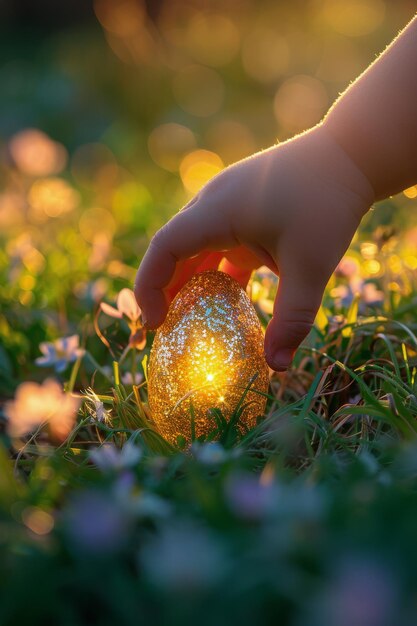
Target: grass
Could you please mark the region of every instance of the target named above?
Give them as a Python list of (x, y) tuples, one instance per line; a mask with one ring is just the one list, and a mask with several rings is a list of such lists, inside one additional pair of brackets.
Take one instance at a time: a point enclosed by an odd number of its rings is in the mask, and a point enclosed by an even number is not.
[[(330, 624), (363, 623), (370, 610), (379, 624), (413, 624), (417, 545), (415, 529), (417, 473), (416, 324), (411, 318), (405, 297), (397, 319), (390, 319), (375, 309), (372, 316), (359, 316), (356, 301), (334, 328), (325, 313), (298, 354), (288, 374), (272, 376), (266, 414), (255, 428), (239, 437), (238, 421), (245, 406), (246, 389), (231, 421), (215, 411), (215, 429), (209, 438), (176, 448), (166, 443), (154, 428), (146, 403), (146, 379), (139, 385), (122, 385), (119, 363), (95, 388), (108, 386), (105, 391), (86, 390), (78, 421), (66, 440), (54, 446), (42, 430), (19, 445), (4, 433), (0, 457), (1, 553), (0, 623), (6, 626), (30, 621), (33, 625), (55, 620), (67, 624), (136, 624), (139, 616), (156, 624), (232, 623), (249, 624), (256, 622), (291, 624)], [(86, 357), (67, 370), (68, 384), (76, 389), (91, 361)], [(98, 421), (98, 407), (105, 410), (105, 417)], [(130, 368), (127, 357), (120, 366)]]
[[(80, 251), (75, 274), (59, 263), (47, 237), (57, 232), (55, 223), (44, 223), (36, 248), (11, 228), (8, 253), (0, 254), (2, 314), (0, 318), (0, 391), (2, 398), (0, 448), (0, 624), (10, 626), (28, 621), (33, 624), (58, 623), (70, 626), (118, 624), (133, 626), (140, 618), (156, 624), (229, 624), (278, 623), (293, 625), (414, 624), (417, 543), (415, 529), (417, 475), (416, 398), (417, 344), (415, 251), (389, 231), (376, 226), (373, 213), (330, 283), (313, 329), (287, 373), (271, 376), (265, 415), (250, 432), (238, 423), (246, 408), (246, 388), (229, 421), (218, 408), (211, 411), (213, 430), (205, 439), (180, 440), (173, 447), (158, 434), (147, 405), (147, 363), (152, 337), (141, 348), (140, 320), (112, 318), (100, 309), (99, 301), (115, 302), (117, 293), (134, 279), (134, 266), (121, 266), (126, 278), (110, 280), (103, 267), (90, 277), (88, 251)], [(80, 400), (78, 416), (64, 437), (53, 430), (50, 418), (22, 435), (11, 436), (6, 417), (7, 405), (28, 380), (36, 381), (38, 394), (49, 377)], [(264, 327), (267, 323), (277, 283), (271, 275), (262, 272), (255, 276), (250, 293)], [(51, 365), (45, 369), (36, 365), (41, 342), (53, 342)], [(71, 244), (78, 217), (76, 212), (61, 223), (60, 237)], [(73, 335), (67, 367), (56, 372), (64, 348), (56, 338)], [(111, 288), (92, 299), (88, 291), (105, 279)], [(30, 264), (43, 256), (46, 275)], [(63, 397), (58, 399), (58, 423), (64, 413)], [(10, 258), (18, 269), (14, 280), (10, 272)], [(27, 226), (27, 238), (39, 226)], [(26, 406), (22, 420), (33, 410)], [(11, 253), (20, 246), (17, 258)]]

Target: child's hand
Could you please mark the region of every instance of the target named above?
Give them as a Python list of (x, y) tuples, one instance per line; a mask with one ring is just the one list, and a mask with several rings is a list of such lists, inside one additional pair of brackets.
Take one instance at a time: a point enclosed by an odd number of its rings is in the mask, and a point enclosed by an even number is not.
[(283, 370), (288, 366), (297, 347), (309, 331), (314, 321), (327, 281), (347, 248), (362, 217), (373, 201), (373, 191), (368, 181), (322, 124), (301, 136), (246, 159), (228, 168), (209, 182), (195, 198), (154, 236), (139, 269), (136, 282), (136, 294), (148, 327), (156, 328), (164, 321), (169, 303), (182, 284), (196, 271), (218, 266), (222, 258), (226, 259), (220, 267), (245, 284), (252, 270), (265, 264), (281, 276), (272, 319), (266, 332), (265, 351), (267, 360), (272, 369)]
[(154, 237), (139, 269), (136, 286), (136, 293), (149, 327), (157, 327), (164, 320), (169, 302), (183, 282), (196, 271), (217, 266), (222, 257), (227, 258), (220, 266), (245, 284), (253, 268), (265, 264), (281, 276), (272, 320), (266, 332), (265, 347), (267, 361), (273, 369), (282, 370), (290, 363), (294, 351), (311, 327), (329, 277), (348, 246), (361, 218), (375, 198), (382, 199), (414, 184), (417, 179), (417, 125), (415, 111), (417, 92), (417, 16), (373, 64), (359, 77), (335, 103), (321, 125), (296, 138), (229, 167), (216, 177), (177, 215)]

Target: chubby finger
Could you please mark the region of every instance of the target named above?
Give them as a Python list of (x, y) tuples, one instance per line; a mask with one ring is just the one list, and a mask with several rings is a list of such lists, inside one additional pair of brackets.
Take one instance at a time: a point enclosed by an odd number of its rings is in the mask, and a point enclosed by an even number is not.
[(182, 287), (187, 283), (194, 274), (210, 269), (217, 269), (223, 256), (223, 252), (215, 252), (205, 251), (194, 257), (177, 263), (176, 269), (174, 275), (165, 291), (169, 301), (171, 301)]
[[(144, 320), (149, 328), (157, 328), (165, 318), (169, 303), (169, 299), (165, 291), (173, 278), (178, 262), (195, 256), (205, 250), (222, 250), (234, 247), (237, 243), (226, 219), (219, 210), (210, 210), (207, 200), (200, 200), (189, 208), (175, 215), (153, 238), (139, 268), (135, 283), (135, 295), (143, 313)], [(210, 204), (214, 201), (212, 197)]]
[(276, 371), (284, 371), (290, 365), (295, 351), (299, 345), (308, 334), (313, 324), (322, 299), (326, 281), (318, 279), (312, 280), (301, 275), (283, 273), (280, 279), (277, 295), (274, 306), (274, 314), (267, 328), (265, 339), (265, 354), (269, 366)]
[(263, 265), (267, 265), (273, 272), (278, 274), (278, 268), (270, 255), (264, 250), (257, 246), (251, 245), (240, 246), (226, 252), (225, 257), (221, 262), (219, 269), (230, 274), (241, 286), (245, 290), (251, 277), (253, 271)]

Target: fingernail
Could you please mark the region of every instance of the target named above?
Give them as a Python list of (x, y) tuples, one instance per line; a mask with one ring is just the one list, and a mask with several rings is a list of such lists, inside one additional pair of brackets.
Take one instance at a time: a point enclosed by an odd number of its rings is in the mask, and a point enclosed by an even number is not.
[(288, 367), (293, 359), (294, 351), (290, 349), (282, 349), (267, 355), (267, 360), (270, 367), (277, 371), (285, 371)]

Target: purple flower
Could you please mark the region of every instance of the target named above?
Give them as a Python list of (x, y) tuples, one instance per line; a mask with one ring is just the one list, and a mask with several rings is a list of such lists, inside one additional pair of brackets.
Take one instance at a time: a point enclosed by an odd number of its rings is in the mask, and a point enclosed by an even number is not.
[(222, 463), (227, 460), (229, 455), (220, 443), (216, 442), (210, 442), (204, 443), (196, 442), (191, 445), (191, 450), (195, 458), (201, 463), (205, 465), (217, 465)]
[(396, 601), (398, 597), (398, 588), (393, 574), (384, 566), (364, 556), (351, 556), (341, 563), (321, 598), (317, 610), (319, 617), (317, 622), (324, 626), (381, 626), (396, 623)]
[(117, 448), (112, 444), (110, 443), (105, 444), (98, 448), (91, 450), (89, 457), (102, 472), (110, 471), (120, 471), (134, 466), (138, 463), (142, 456), (142, 451), (139, 447), (134, 445), (131, 441), (127, 441), (121, 449)]
[(111, 495), (92, 491), (85, 491), (78, 494), (73, 498), (64, 514), (66, 531), (73, 545), (81, 552), (107, 554), (116, 552), (124, 545), (130, 525), (130, 516), (117, 505)]
[(160, 534), (144, 547), (141, 556), (141, 564), (155, 586), (173, 591), (191, 593), (209, 587), (223, 579), (228, 567), (228, 562), (223, 547), (215, 536), (208, 530), (189, 521), (181, 523), (177, 521), (164, 527)]
[(74, 335), (58, 339), (53, 342), (42, 342), (39, 347), (43, 355), (35, 360), (36, 364), (43, 367), (54, 366), (56, 373), (62, 373), (66, 368), (68, 364), (75, 361), (80, 358), (85, 354), (85, 350), (79, 347), (79, 335)]
[(140, 385), (143, 381), (143, 374), (140, 372), (134, 372), (134, 377), (130, 371), (126, 372), (121, 376), (121, 380), (122, 384), (126, 386), (131, 385)]
[(265, 514), (270, 512), (273, 507), (275, 499), (275, 490), (273, 484), (262, 484), (257, 476), (241, 474), (243, 475), (234, 475), (226, 485), (226, 494), (229, 506), (236, 515), (248, 521), (258, 521), (263, 518)]

